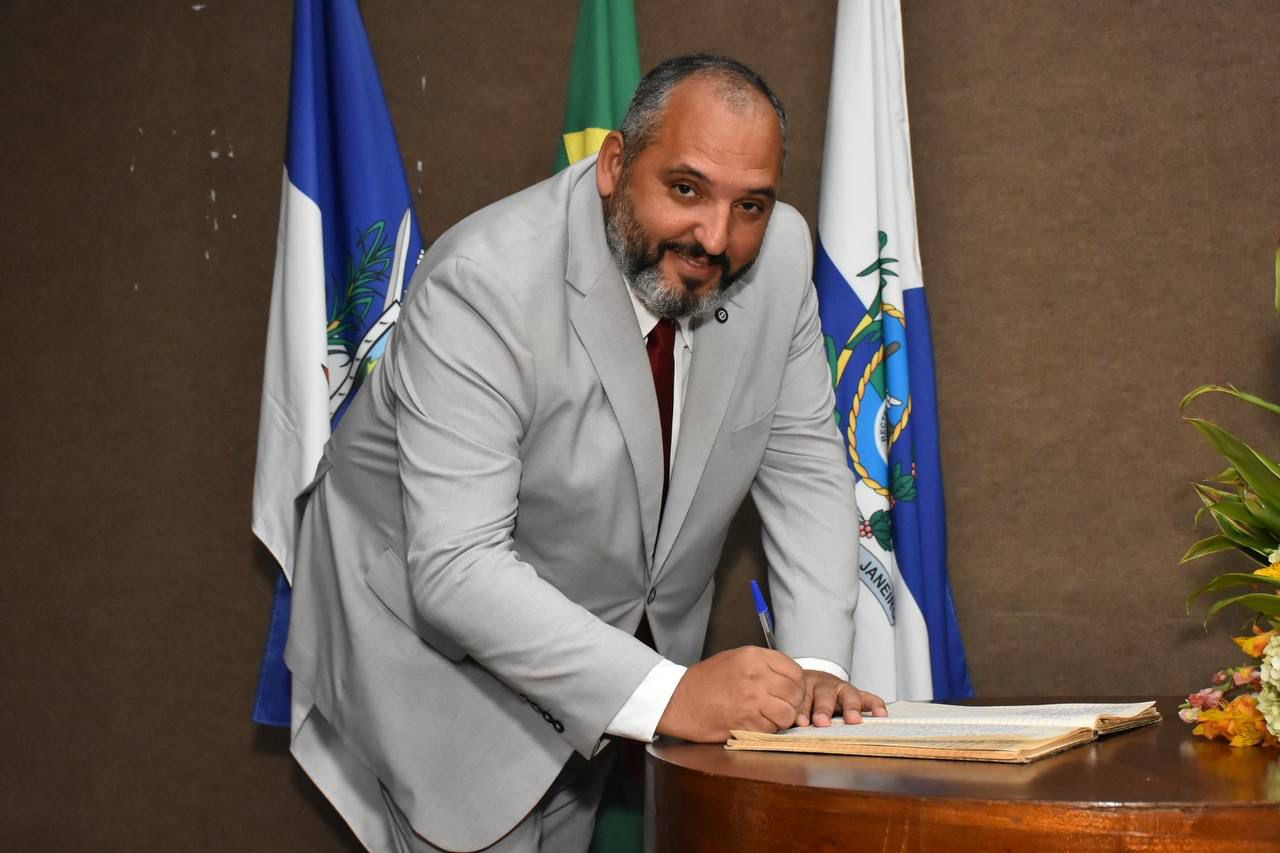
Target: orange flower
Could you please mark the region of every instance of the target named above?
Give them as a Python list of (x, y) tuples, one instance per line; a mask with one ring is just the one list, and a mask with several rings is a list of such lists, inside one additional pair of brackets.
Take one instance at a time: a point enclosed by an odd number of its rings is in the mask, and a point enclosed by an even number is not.
[(1210, 739), (1218, 737), (1228, 740), (1232, 747), (1252, 746), (1261, 744), (1272, 747), (1280, 746), (1280, 741), (1268, 731), (1264, 720), (1257, 708), (1257, 697), (1251, 694), (1237, 697), (1224, 707), (1201, 711), (1198, 724), (1192, 732)]
[(1193, 730), (1193, 734), (1202, 736), (1208, 739), (1213, 739), (1217, 737), (1222, 737), (1229, 740), (1231, 736), (1230, 729), (1230, 722), (1225, 719), (1225, 711), (1218, 709), (1200, 710), (1197, 724)]
[(1259, 658), (1270, 640), (1280, 632), (1275, 629), (1264, 632), (1256, 624), (1253, 629), (1256, 635), (1250, 637), (1234, 637), (1233, 641), (1247, 654), (1255, 658)]

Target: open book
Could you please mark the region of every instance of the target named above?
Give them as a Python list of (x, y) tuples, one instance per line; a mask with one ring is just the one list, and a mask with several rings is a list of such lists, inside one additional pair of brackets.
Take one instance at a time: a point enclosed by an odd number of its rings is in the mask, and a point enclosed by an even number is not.
[(850, 725), (837, 718), (829, 728), (799, 727), (772, 734), (733, 730), (725, 748), (729, 749), (1026, 763), (1093, 740), (1098, 736), (1154, 723), (1161, 719), (1154, 702), (1120, 703), (1079, 703), (1003, 706), (960, 706), (901, 701), (888, 705), (888, 718), (863, 717), (863, 723)]

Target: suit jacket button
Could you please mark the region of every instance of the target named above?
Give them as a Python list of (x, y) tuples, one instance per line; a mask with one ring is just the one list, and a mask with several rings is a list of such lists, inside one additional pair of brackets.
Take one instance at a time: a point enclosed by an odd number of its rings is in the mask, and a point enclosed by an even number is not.
[(647, 604), (652, 604), (656, 597), (656, 587), (650, 590), (646, 600)]

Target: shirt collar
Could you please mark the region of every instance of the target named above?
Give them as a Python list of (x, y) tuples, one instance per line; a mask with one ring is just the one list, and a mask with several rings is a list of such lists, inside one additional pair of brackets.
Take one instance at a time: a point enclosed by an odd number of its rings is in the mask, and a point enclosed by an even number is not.
[[(633, 289), (628, 281), (626, 285), (627, 292), (634, 310), (640, 333), (642, 338), (647, 338), (660, 319), (638, 300)], [(692, 351), (692, 343), (691, 322), (688, 316), (675, 320), (683, 348)]]

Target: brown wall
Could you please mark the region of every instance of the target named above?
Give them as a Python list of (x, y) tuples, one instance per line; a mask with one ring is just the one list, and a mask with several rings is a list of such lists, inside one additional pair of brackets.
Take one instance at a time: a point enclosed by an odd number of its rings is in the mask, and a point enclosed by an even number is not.
[[(6, 849), (341, 850), (353, 844), (288, 759), (280, 738), (248, 723), (274, 570), (248, 530), (258, 400), (279, 191), (289, 66), (290, 6), (282, 2), (50, 4), (18, 0), (0, 5), (0, 203), (5, 281), (0, 290), (0, 397), (7, 402), (0, 432), (0, 732), (5, 732), (0, 789), (0, 846)], [(1226, 381), (1280, 398), (1280, 350), (1268, 291), (1280, 206), (1280, 3), (1270, 2), (910, 2), (903, 15), (922, 249), (934, 321), (953, 582), (975, 684), (981, 694), (1180, 693), (1233, 657), (1219, 630), (1207, 640), (1181, 603), (1201, 569), (1177, 568), (1196, 502), (1185, 483), (1218, 465), (1175, 411), (1180, 394), (1202, 381)], [(577, 4), (366, 0), (363, 5), (428, 240), (471, 209), (544, 176), (552, 160)], [(753, 63), (775, 84), (795, 119), (785, 196), (814, 217), (835, 5), (816, 0), (637, 0), (644, 63), (680, 51), (715, 48)], [(711, 646), (754, 639), (737, 580), (721, 608)], [(1210, 401), (1201, 407), (1276, 450), (1276, 428), (1249, 412)], [(736, 543), (734, 579), (750, 570), (750, 547)]]

